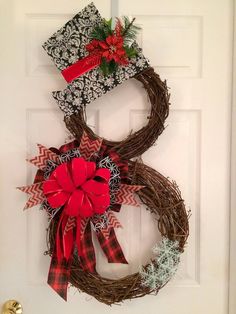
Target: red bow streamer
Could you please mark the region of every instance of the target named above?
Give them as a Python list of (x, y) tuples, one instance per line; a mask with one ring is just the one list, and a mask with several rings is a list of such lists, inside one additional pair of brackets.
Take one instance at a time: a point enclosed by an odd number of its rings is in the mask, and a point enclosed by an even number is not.
[[(110, 205), (110, 193), (109, 188), (110, 170), (106, 168), (96, 169), (96, 162), (88, 161), (91, 157), (96, 158), (98, 151), (101, 158), (108, 155), (120, 169), (121, 179), (127, 182), (127, 162), (121, 161), (118, 155), (103, 144), (101, 139), (91, 140), (85, 132), (81, 139), (80, 144), (76, 141), (63, 145), (59, 150), (55, 149), (49, 149), (39, 144), (39, 155), (29, 160), (32, 163), (39, 168), (35, 178), (35, 183), (29, 186), (19, 187), (20, 190), (30, 195), (30, 197), (25, 205), (25, 209), (41, 203), (47, 200), (51, 208), (61, 208), (61, 213), (57, 228), (56, 240), (48, 277), (48, 283), (62, 298), (67, 299), (67, 290), (70, 274), (70, 267), (73, 257), (74, 247), (77, 246), (79, 256), (81, 265), (84, 271), (95, 272), (96, 260), (91, 231), (90, 220), (93, 221), (93, 214), (104, 214)], [(109, 262), (114, 263), (127, 263), (121, 248), (116, 237), (114, 228), (122, 227), (113, 212), (109, 210), (107, 213), (109, 223), (107, 227), (96, 233), (100, 245)], [(121, 183), (120, 188), (116, 196), (116, 200), (117, 204), (112, 204), (112, 210), (119, 211), (121, 204), (127, 204), (137, 206), (138, 204), (134, 197), (134, 193), (142, 188), (142, 186), (134, 186)], [(81, 157), (73, 157), (69, 162), (59, 164), (59, 155), (79, 146)], [(44, 171), (49, 159), (54, 161), (57, 165), (50, 175), (48, 179), (44, 181)]]
[(98, 66), (101, 64), (102, 58), (105, 58), (108, 62), (114, 60), (117, 64), (124, 65), (128, 65), (128, 60), (126, 56), (126, 53), (123, 47), (124, 39), (120, 36), (113, 35), (107, 36), (106, 40), (102, 41), (97, 40), (93, 39), (90, 43), (86, 45), (86, 48), (89, 53), (89, 55), (84, 58), (79, 60), (75, 63), (65, 69), (61, 72), (63, 76), (68, 83), (72, 82), (74, 79), (80, 76)]

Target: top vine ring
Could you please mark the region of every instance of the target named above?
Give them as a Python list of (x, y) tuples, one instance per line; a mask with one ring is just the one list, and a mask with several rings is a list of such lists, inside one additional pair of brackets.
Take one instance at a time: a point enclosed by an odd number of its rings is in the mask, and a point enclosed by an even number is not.
[(66, 125), (70, 132), (79, 140), (84, 131), (93, 139), (99, 138), (97, 136), (86, 123), (86, 105), (103, 95), (128, 79), (133, 78), (141, 82), (148, 95), (151, 105), (151, 110), (147, 118), (148, 120), (147, 124), (139, 130), (131, 134), (121, 141), (115, 141), (105, 140), (106, 145), (114, 147), (121, 157), (128, 159), (141, 155), (153, 145), (164, 129), (164, 124), (169, 112), (169, 94), (166, 82), (161, 80), (159, 76), (150, 65), (135, 40), (139, 27), (135, 25), (134, 19), (130, 21), (126, 16), (122, 20), (117, 18), (114, 27), (112, 19), (108, 21), (102, 18), (94, 4), (91, 3), (69, 21), (43, 44), (43, 47), (51, 58), (67, 82), (67, 86), (64, 90), (53, 92), (53, 96), (56, 100), (61, 110), (64, 112)]

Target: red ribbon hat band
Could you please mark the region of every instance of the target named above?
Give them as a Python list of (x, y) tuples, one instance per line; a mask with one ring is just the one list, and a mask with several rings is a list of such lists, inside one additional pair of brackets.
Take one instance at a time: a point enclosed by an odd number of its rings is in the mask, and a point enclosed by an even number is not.
[(90, 55), (86, 57), (77, 61), (77, 62), (66, 68), (61, 72), (65, 80), (69, 83), (73, 81), (73, 80), (87, 72), (100, 65), (101, 61), (101, 57), (93, 55)]
[(90, 54), (84, 58), (79, 60), (75, 63), (65, 69), (61, 72), (63, 76), (68, 83), (72, 82), (75, 79), (85, 73), (100, 65), (103, 58), (109, 62), (113, 59), (117, 64), (124, 65), (128, 65), (128, 60), (124, 48), (123, 49), (124, 40), (121, 35), (114, 35), (114, 34), (107, 37), (106, 40), (97, 40), (93, 39), (90, 43), (86, 45), (86, 49)]

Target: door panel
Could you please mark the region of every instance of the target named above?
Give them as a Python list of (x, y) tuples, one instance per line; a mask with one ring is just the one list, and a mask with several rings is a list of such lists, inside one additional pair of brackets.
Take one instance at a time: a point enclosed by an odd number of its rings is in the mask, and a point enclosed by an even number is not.
[[(63, 116), (52, 97), (51, 91), (65, 88), (65, 82), (41, 47), (42, 43), (57, 29), (86, 5), (90, 1), (63, 1), (1, 0), (1, 39), (0, 77), (1, 95), (1, 154), (0, 267), (0, 303), (16, 297), (22, 304), (26, 313), (77, 313), (82, 310), (86, 313), (92, 313), (95, 305), (97, 313), (156, 313), (197, 314), (202, 313), (227, 314), (229, 194), (230, 112), (232, 36), (232, 1), (194, 0), (163, 1), (157, 0), (138, 1), (106, 0), (94, 1), (103, 17), (126, 15), (137, 17), (137, 22), (142, 28), (138, 41), (157, 72), (167, 81), (171, 95), (171, 109), (165, 130), (155, 145), (143, 155), (143, 161), (178, 183), (187, 207), (191, 209), (190, 235), (180, 268), (174, 280), (163, 289), (157, 297), (149, 296), (131, 302), (127, 301), (120, 307), (114, 306), (110, 308), (71, 288), (67, 304), (46, 285), (49, 258), (43, 254), (46, 249), (46, 235), (47, 219), (42, 211), (34, 208), (22, 213), (26, 197), (14, 187), (32, 182), (36, 170), (23, 161), (36, 153), (36, 142), (49, 146), (58, 146), (70, 137), (63, 123)], [(120, 139), (145, 124), (149, 109), (147, 97), (139, 82), (130, 80), (88, 106), (88, 124), (100, 135), (112, 139)], [(151, 257), (151, 247), (161, 238), (155, 228), (153, 217), (142, 206), (138, 209), (125, 206), (118, 216), (125, 228), (116, 232), (130, 265), (109, 265), (97, 248), (98, 271), (103, 275), (116, 278), (134, 272)]]

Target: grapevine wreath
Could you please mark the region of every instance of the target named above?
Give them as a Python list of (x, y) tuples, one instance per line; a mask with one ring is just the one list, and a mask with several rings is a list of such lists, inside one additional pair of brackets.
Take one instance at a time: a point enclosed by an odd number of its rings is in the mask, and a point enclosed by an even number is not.
[[(166, 85), (152, 69), (135, 40), (138, 27), (125, 16), (122, 20), (117, 18), (114, 26), (112, 20), (103, 20), (92, 2), (46, 41), (43, 46), (69, 84), (63, 91), (54, 92), (53, 95), (65, 115), (65, 123), (75, 138), (72, 142), (63, 145), (59, 148), (48, 148), (38, 143), (39, 155), (27, 160), (38, 168), (33, 184), (18, 188), (29, 195), (25, 209), (41, 204), (41, 208), (47, 212), (49, 220), (48, 235), (48, 254), (52, 257), (47, 282), (63, 299), (67, 300), (67, 289), (69, 284), (93, 296), (99, 301), (109, 305), (153, 293), (157, 293), (172, 277), (175, 273), (189, 233), (188, 217), (182, 197), (177, 185), (140, 161), (130, 159), (140, 155), (152, 146), (164, 129), (164, 123), (169, 111), (169, 96)], [(147, 125), (120, 142), (114, 142), (100, 138), (86, 125), (85, 110), (87, 105), (129, 78), (135, 78), (141, 82), (148, 94), (151, 105), (151, 111)], [(115, 229), (122, 227), (116, 215), (122, 208), (122, 204), (138, 206), (142, 203), (153, 215), (157, 222), (157, 227), (162, 236), (161, 242), (153, 248), (154, 257), (136, 273), (117, 280), (103, 278), (96, 270), (96, 257), (91, 233), (96, 235), (100, 247), (109, 263), (128, 263), (116, 236)]]

